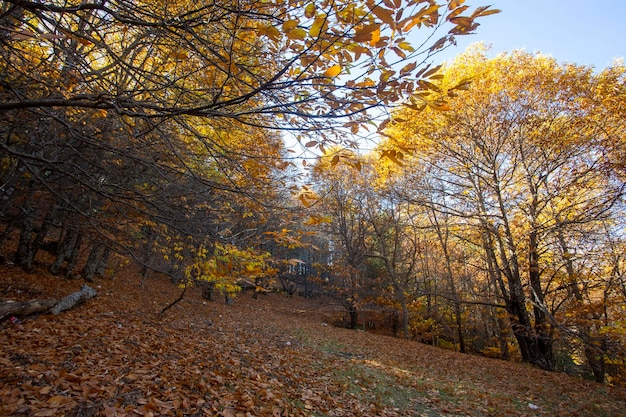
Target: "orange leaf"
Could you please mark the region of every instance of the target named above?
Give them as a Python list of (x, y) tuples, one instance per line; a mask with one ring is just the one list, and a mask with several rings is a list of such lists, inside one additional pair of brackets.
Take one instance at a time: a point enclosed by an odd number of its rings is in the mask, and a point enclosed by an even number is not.
[(340, 74), (341, 70), (341, 66), (339, 65), (334, 65), (326, 70), (323, 75), (326, 77), (335, 77)]
[(455, 9), (465, 2), (465, 0), (453, 0), (449, 3), (448, 8), (450, 10), (451, 10)]
[(354, 34), (353, 39), (356, 42), (367, 42), (371, 41), (372, 37), (372, 33), (378, 29), (380, 34), (380, 24), (371, 24), (373, 25), (368, 25), (357, 27)]
[(373, 46), (374, 46), (379, 42), (380, 38), (380, 28), (377, 28), (371, 35), (370, 45)]
[(372, 13), (379, 18), (385, 23), (391, 26), (395, 26), (395, 22), (393, 17), (393, 13), (391, 10), (385, 9), (379, 6), (375, 6), (372, 10)]
[(481, 16), (485, 16), (493, 14), (496, 14), (502, 12), (498, 9), (494, 9), (488, 10), (490, 6), (481, 6), (483, 7), (478, 7), (472, 14), (472, 18), (478, 17)]

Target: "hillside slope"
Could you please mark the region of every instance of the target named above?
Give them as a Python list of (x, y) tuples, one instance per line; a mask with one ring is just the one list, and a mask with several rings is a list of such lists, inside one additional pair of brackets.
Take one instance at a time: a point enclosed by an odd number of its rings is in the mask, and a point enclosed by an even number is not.
[[(56, 315), (43, 315), (17, 324), (6, 321), (0, 323), (0, 416), (12, 416), (316, 416), (626, 416), (626, 390), (575, 379), (562, 374), (545, 372), (523, 365), (455, 353), (399, 339), (325, 326), (321, 302), (285, 298), (275, 293), (255, 300), (245, 293), (237, 298), (234, 306), (203, 301), (196, 289), (187, 292), (184, 299), (160, 318), (157, 312), (179, 296), (180, 290), (161, 280), (147, 280), (141, 289), (137, 278), (131, 276), (93, 283), (99, 295), (78, 308)], [(26, 274), (15, 268), (0, 265), (0, 299), (24, 300), (61, 297), (79, 288), (82, 283), (55, 278), (45, 273)]]

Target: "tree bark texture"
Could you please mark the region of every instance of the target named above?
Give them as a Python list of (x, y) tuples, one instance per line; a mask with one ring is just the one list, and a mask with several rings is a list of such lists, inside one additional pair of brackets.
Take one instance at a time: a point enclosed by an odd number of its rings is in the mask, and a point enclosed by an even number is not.
[(83, 285), (80, 291), (75, 292), (65, 297), (55, 304), (50, 311), (53, 314), (59, 314), (60, 312), (68, 310), (75, 307), (80, 304), (96, 296), (97, 292), (92, 288), (86, 285)]
[(22, 317), (34, 314), (47, 312), (51, 308), (58, 302), (55, 300), (34, 300), (32, 301), (17, 302), (11, 301), (5, 302), (0, 304), (0, 320), (1, 320), (8, 316), (18, 316)]

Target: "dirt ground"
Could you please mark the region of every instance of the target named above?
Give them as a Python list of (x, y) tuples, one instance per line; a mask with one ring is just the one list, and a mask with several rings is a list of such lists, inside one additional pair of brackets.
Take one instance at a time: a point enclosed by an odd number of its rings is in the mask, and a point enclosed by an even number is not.
[[(7, 416), (449, 416), (626, 416), (626, 390), (532, 368), (525, 365), (456, 353), (396, 338), (330, 326), (341, 310), (329, 300), (314, 300), (271, 294), (254, 299), (248, 293), (240, 294), (233, 305), (203, 300), (197, 287), (189, 289), (182, 300), (160, 317), (159, 312), (183, 291), (162, 278), (146, 279), (141, 287), (139, 277), (131, 272), (90, 283), (99, 295), (76, 308), (59, 314), (25, 318), (20, 322), (0, 321), (0, 415)], [(83, 282), (54, 277), (41, 270), (28, 275), (15, 267), (0, 265), (0, 300), (58, 299), (80, 288)]]

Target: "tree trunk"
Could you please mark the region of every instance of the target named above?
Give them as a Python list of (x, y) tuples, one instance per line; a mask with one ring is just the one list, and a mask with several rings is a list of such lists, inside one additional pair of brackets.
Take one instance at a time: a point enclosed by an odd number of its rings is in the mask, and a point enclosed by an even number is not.
[(74, 244), (74, 242), (77, 237), (77, 233), (72, 230), (67, 230), (60, 242), (59, 245), (56, 259), (50, 267), (50, 272), (54, 275), (59, 275), (63, 264), (68, 258), (71, 248)]
[(209, 301), (214, 301), (215, 284), (212, 282), (200, 281), (200, 285), (202, 289), (202, 294), (203, 298)]
[(539, 263), (539, 237), (537, 231), (538, 227), (535, 220), (537, 216), (536, 212), (537, 202), (536, 192), (533, 192), (533, 201), (530, 207), (529, 213), (531, 217), (531, 228), (528, 239), (528, 272), (530, 287), (532, 292), (531, 296), (534, 301), (533, 309), (534, 321), (534, 331), (536, 335), (538, 348), (541, 359), (545, 364), (540, 367), (550, 370), (555, 370), (555, 362), (553, 350), (553, 338), (551, 325), (548, 321), (547, 308), (545, 305), (545, 299), (542, 287)]
[(409, 318), (410, 320), (408, 306), (405, 296), (400, 299), (400, 301), (402, 312), (402, 325), (403, 335), (405, 339), (409, 339), (410, 337), (409, 326)]
[(74, 270), (78, 260), (80, 254), (80, 250), (82, 243), (83, 237), (79, 233), (70, 252), (68, 262), (66, 269), (66, 275), (65, 273), (66, 278), (74, 278)]
[(34, 211), (31, 204), (31, 195), (29, 194), (22, 208), (22, 215), (21, 230), (15, 257), (15, 263), (21, 267), (28, 271), (32, 270), (32, 265), (29, 266), (28, 261), (30, 257), (31, 245), (34, 227), (32, 215)]
[[(588, 364), (594, 376), (596, 382), (605, 383), (606, 373), (603, 351), (592, 343), (591, 336), (592, 332), (590, 326), (586, 324), (590, 317), (586, 313), (582, 320), (578, 320), (576, 325), (578, 332), (585, 336), (582, 338), (584, 345), (584, 353)], [(565, 268), (568, 275), (570, 288), (577, 303), (582, 304), (584, 303), (583, 295), (579, 287), (578, 280), (576, 274), (572, 257), (568, 250), (570, 250), (560, 227), (557, 231), (557, 237), (565, 262)]]
[(7, 261), (6, 255), (4, 251), (5, 245), (9, 238), (11, 234), (15, 229), (15, 225), (12, 223), (8, 223), (6, 226), (5, 230), (3, 232), (0, 236), (0, 263), (3, 263)]
[(59, 211), (59, 205), (54, 204), (49, 210), (34, 240), (31, 245), (26, 262), (27, 270), (32, 270), (36, 256), (39, 250), (43, 244), (46, 237), (50, 229), (54, 224), (57, 219)]
[(506, 310), (509, 316), (510, 326), (519, 348), (524, 362), (530, 363), (543, 369), (554, 370), (554, 363), (552, 355), (551, 344), (547, 354), (540, 344), (538, 337), (532, 325), (529, 313), (526, 307), (526, 300), (515, 256), (508, 257), (502, 237), (497, 232), (486, 227), (483, 243), (487, 256), (488, 263), (491, 267), (490, 273), (496, 281), (504, 299)]
[(459, 343), (459, 349), (461, 353), (465, 353), (466, 349), (462, 325), (462, 308), (453, 273), (452, 266), (452, 260), (449, 249), (449, 230), (447, 226), (442, 226), (439, 221), (435, 208), (431, 206), (431, 213), (437, 234), (439, 242), (443, 251), (446, 269), (446, 273), (453, 299), (457, 334)]
[(69, 229), (59, 246), (57, 257), (50, 268), (50, 272), (55, 275), (60, 275), (63, 263), (67, 261), (66, 272), (66, 277), (71, 277), (72, 271), (77, 261), (80, 247), (82, 242), (82, 238), (77, 231)]
[(98, 260), (98, 265), (96, 269), (96, 273), (95, 275), (99, 277), (104, 277), (105, 275), (105, 271), (108, 263), (108, 259), (110, 255), (111, 251), (111, 249), (107, 246), (105, 246), (104, 250), (99, 261)]
[(358, 327), (358, 312), (357, 307), (353, 304), (351, 303), (348, 308), (348, 310), (350, 321), (349, 328), (352, 329), (357, 329)]
[(106, 249), (105, 245), (100, 242), (94, 242), (87, 260), (81, 272), (83, 277), (86, 281), (91, 282), (96, 274), (101, 260), (104, 254)]

